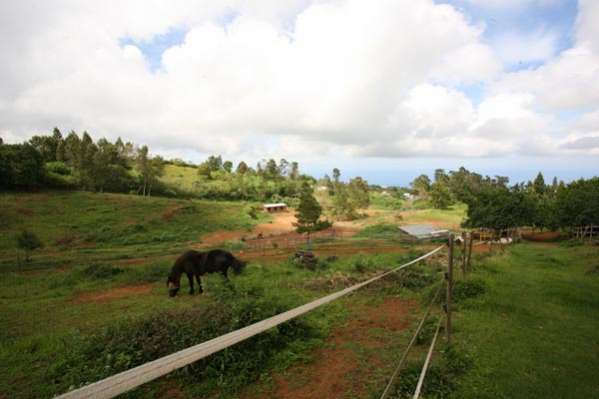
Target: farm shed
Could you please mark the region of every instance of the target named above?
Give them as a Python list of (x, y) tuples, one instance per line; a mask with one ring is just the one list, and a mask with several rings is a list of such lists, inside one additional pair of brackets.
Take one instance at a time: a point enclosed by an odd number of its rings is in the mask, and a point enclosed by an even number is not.
[(448, 237), (449, 231), (445, 229), (438, 229), (431, 225), (418, 224), (416, 225), (409, 225), (399, 226), (400, 234), (405, 238), (415, 240), (426, 240), (430, 239)]
[(273, 203), (271, 204), (265, 204), (263, 205), (263, 209), (267, 212), (277, 212), (286, 211), (288, 206), (284, 203)]

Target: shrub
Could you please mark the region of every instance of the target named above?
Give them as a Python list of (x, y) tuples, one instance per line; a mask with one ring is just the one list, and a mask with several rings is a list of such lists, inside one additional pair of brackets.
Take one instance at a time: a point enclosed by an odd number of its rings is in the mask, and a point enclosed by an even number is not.
[(49, 162), (45, 164), (46, 170), (53, 173), (64, 176), (71, 175), (71, 170), (64, 162), (60, 162), (57, 161), (53, 162)]
[[(426, 381), (423, 386), (421, 397), (432, 398), (448, 398), (456, 388), (456, 381), (469, 370), (473, 367), (473, 362), (469, 354), (461, 348), (448, 347), (441, 350), (442, 356), (437, 361), (433, 362), (426, 374)], [(422, 363), (411, 363), (400, 373), (394, 390), (390, 397), (395, 399), (412, 398), (422, 367)], [(439, 340), (436, 345), (440, 345)]]
[[(76, 387), (86, 382), (97, 380), (235, 330), (282, 312), (298, 304), (276, 298), (261, 290), (237, 290), (221, 288), (214, 291), (216, 302), (199, 309), (162, 312), (146, 318), (120, 322), (92, 335), (76, 337), (65, 346), (64, 356), (57, 360), (48, 371), (48, 376), (56, 385), (56, 390), (61, 391), (70, 386)], [(188, 366), (177, 373), (178, 377), (191, 379), (199, 385), (194, 385), (194, 395), (205, 396), (218, 387), (227, 392), (233, 392), (257, 378), (263, 370), (269, 366), (268, 362), (274, 355), (290, 345), (305, 345), (310, 339), (321, 338), (321, 334), (304, 319), (290, 321)]]
[(43, 244), (36, 234), (28, 230), (24, 230), (16, 236), (17, 247), (25, 252), (25, 258), (28, 263), (30, 260), (30, 252), (43, 247)]
[(415, 290), (421, 289), (432, 284), (435, 280), (434, 276), (427, 273), (423, 270), (418, 268), (408, 268), (398, 272), (398, 276), (400, 280), (402, 287), (410, 289)]
[(477, 279), (473, 279), (469, 280), (459, 280), (454, 282), (454, 286), (452, 294), (452, 298), (455, 303), (459, 302), (469, 298), (473, 298), (481, 295), (485, 293), (487, 288), (486, 284), (483, 280)]

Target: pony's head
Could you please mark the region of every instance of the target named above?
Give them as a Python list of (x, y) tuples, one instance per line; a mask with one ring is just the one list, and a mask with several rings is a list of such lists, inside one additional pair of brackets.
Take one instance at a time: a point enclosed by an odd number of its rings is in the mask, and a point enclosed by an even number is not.
[(239, 275), (246, 266), (247, 264), (247, 262), (236, 259), (235, 259), (232, 264), (232, 268), (235, 274)]
[(180, 279), (176, 279), (171, 275), (169, 275), (167, 279), (167, 284), (169, 296), (172, 297), (176, 296), (180, 288)]

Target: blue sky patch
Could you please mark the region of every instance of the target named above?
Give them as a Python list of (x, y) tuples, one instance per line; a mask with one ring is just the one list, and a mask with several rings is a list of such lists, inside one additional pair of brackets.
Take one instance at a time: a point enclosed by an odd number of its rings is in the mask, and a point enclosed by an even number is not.
[(182, 28), (171, 28), (168, 32), (154, 36), (149, 40), (135, 40), (129, 37), (123, 38), (119, 41), (120, 46), (131, 45), (138, 47), (148, 62), (151, 70), (153, 72), (161, 68), (162, 55), (168, 48), (182, 44), (185, 38), (187, 30)]

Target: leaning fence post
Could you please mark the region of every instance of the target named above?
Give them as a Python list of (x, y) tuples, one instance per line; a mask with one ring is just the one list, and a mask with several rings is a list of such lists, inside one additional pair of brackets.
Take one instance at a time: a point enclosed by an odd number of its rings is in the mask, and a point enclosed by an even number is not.
[(446, 277), (447, 281), (446, 300), (446, 338), (448, 345), (451, 340), (451, 300), (453, 284), (453, 263), (454, 241), (454, 234), (450, 232), (448, 246), (449, 244), (448, 255), (448, 268)]

